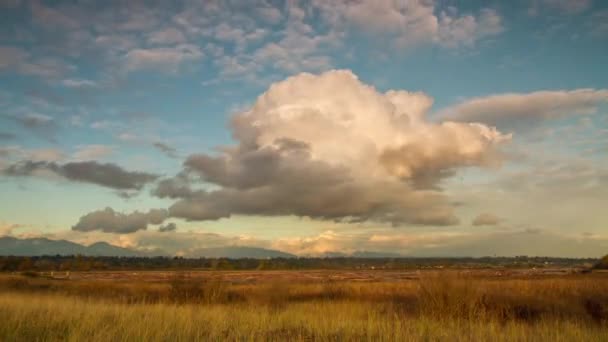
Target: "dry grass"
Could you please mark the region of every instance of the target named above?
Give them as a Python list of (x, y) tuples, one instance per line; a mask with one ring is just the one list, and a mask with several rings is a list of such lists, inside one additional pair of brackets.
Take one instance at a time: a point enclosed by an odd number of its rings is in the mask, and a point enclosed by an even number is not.
[(149, 340), (154, 341), (227, 340), (441, 340), (451, 341), (466, 340), (568, 341), (579, 340), (608, 341), (608, 277), (589, 275), (542, 279), (513, 279), (501, 280), (477, 278), (447, 271), (428, 275), (414, 281), (364, 283), (327, 281), (315, 283), (291, 283), (276, 281), (245, 285), (228, 284), (218, 275), (202, 281), (189, 278), (187, 274), (177, 274), (166, 282), (106, 282), (51, 280), (40, 277), (0, 276), (0, 340), (5, 341), (35, 340), (40, 341), (70, 340), (105, 341)]

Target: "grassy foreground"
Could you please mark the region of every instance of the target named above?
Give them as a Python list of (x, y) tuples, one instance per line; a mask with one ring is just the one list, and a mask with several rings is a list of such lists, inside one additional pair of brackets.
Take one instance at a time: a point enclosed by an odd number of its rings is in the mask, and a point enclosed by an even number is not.
[[(289, 340), (350, 341), (436, 341), (608, 341), (608, 282), (604, 279), (575, 278), (570, 279), (493, 280), (438, 276), (404, 283), (375, 283), (293, 284), (279, 283), (244, 285), (229, 285), (216, 282), (192, 284), (186, 278), (163, 284), (136, 284), (140, 292), (133, 292), (127, 297), (120, 297), (121, 289), (133, 291), (135, 284), (129, 283), (92, 285), (87, 283), (64, 282), (46, 283), (44, 279), (20, 280), (18, 289), (6, 287), (7, 282), (0, 282), (0, 341), (187, 341), (202, 340), (223, 341), (227, 340), (284, 341)], [(131, 297), (154, 289), (157, 297)], [(77, 292), (80, 287), (88, 291)]]

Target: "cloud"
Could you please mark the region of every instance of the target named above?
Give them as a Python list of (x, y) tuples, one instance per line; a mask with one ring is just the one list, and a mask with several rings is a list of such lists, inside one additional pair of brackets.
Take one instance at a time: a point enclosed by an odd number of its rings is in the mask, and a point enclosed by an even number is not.
[(5, 157), (13, 157), (17, 158), (30, 160), (35, 161), (56, 161), (61, 160), (65, 158), (65, 154), (61, 150), (53, 148), (29, 149), (25, 149), (20, 146), (4, 146), (0, 148), (0, 156)]
[(608, 36), (608, 8), (603, 10), (599, 10), (594, 12), (589, 19), (585, 26), (589, 28), (590, 34), (601, 38)]
[(48, 28), (57, 28), (73, 29), (78, 27), (79, 25), (78, 21), (63, 13), (59, 10), (49, 7), (44, 6), (41, 2), (37, 1), (32, 1), (30, 4), (31, 13), (34, 20), (37, 23)]
[(280, 22), (282, 15), (280, 10), (276, 8), (269, 5), (262, 7), (257, 5), (255, 10), (261, 19), (270, 24), (276, 24)]
[(13, 235), (14, 231), (19, 228), (23, 228), (23, 225), (17, 224), (13, 224), (7, 223), (0, 221), (0, 237), (5, 236), (9, 236)]
[(537, 15), (540, 10), (541, 12), (544, 8), (558, 11), (567, 14), (577, 14), (585, 11), (591, 7), (592, 1), (593, 0), (533, 0), (531, 6), (527, 12), (531, 15)]
[(32, 128), (47, 127), (53, 125), (53, 118), (49, 116), (35, 113), (30, 113), (32, 114), (27, 114), (23, 116), (13, 118), (27, 128)]
[(171, 222), (164, 225), (161, 225), (158, 230), (160, 232), (172, 232), (176, 230), (177, 229), (177, 225), (175, 223)]
[(55, 120), (51, 117), (47, 115), (32, 112), (23, 115), (5, 116), (9, 119), (14, 121), (27, 130), (42, 138), (54, 142), (57, 128), (57, 124)]
[(151, 33), (148, 39), (148, 43), (151, 44), (165, 45), (186, 43), (186, 39), (183, 33), (179, 30), (173, 27), (168, 27), (168, 28)]
[(504, 31), (501, 18), (496, 11), (489, 9), (482, 9), (478, 17), (470, 15), (459, 17), (454, 17), (443, 11), (439, 18), (439, 27), (437, 33), (437, 40), (441, 45), (452, 48), (462, 46), (473, 46), (479, 40), (488, 37), (497, 35)]
[(102, 210), (92, 212), (85, 215), (80, 218), (78, 223), (72, 227), (72, 230), (84, 232), (97, 231), (101, 231), (109, 233), (125, 234), (147, 229), (148, 224), (161, 224), (167, 216), (166, 210), (162, 209), (152, 209), (145, 213), (136, 211), (129, 214), (125, 214), (117, 212), (108, 207)]
[(27, 159), (36, 162), (44, 161), (48, 162), (52, 162), (62, 160), (66, 157), (64, 152), (60, 150), (52, 148), (44, 148), (42, 149), (36, 149), (24, 151)]
[(60, 83), (64, 86), (68, 88), (87, 88), (96, 87), (97, 85), (98, 84), (94, 81), (85, 79), (65, 79)]
[(75, 65), (68, 64), (65, 60), (52, 57), (43, 57), (39, 58), (33, 58), (29, 60), (21, 60), (16, 67), (16, 71), (22, 74), (40, 77), (42, 78), (53, 79), (59, 78), (64, 76), (69, 72), (75, 69)]
[(27, 52), (20, 48), (9, 46), (0, 46), (0, 69), (11, 68), (19, 64), (22, 60), (26, 59), (29, 55)]
[(83, 161), (88, 160), (96, 160), (105, 157), (113, 152), (113, 147), (104, 145), (99, 145), (93, 144), (95, 145), (89, 145), (79, 146), (77, 150), (73, 155), (74, 159)]
[(178, 154), (176, 149), (173, 147), (161, 142), (155, 142), (151, 145), (163, 153), (170, 158), (178, 158)]
[(247, 110), (234, 117), (231, 130), (239, 145), (220, 147), (218, 155), (193, 154), (184, 163), (184, 173), (220, 188), (209, 191), (191, 189), (188, 177), (163, 180), (153, 192), (158, 196), (180, 199), (169, 208), (171, 216), (192, 220), (214, 220), (235, 214), (258, 215), (292, 215), (335, 220), (388, 222), (396, 225), (406, 223), (437, 225), (454, 224), (458, 221), (444, 195), (438, 190), (440, 181), (462, 167), (490, 165), (498, 161), (497, 147), (510, 139), (494, 129), (480, 124), (447, 123), (435, 124), (425, 120), (425, 116), (433, 100), (423, 93), (412, 93), (400, 90), (381, 93), (359, 81), (350, 71), (331, 71), (319, 75), (301, 74), (274, 84)]
[(495, 215), (490, 213), (482, 213), (477, 216), (472, 220), (472, 224), (475, 226), (482, 226), (496, 225), (501, 222), (501, 219)]
[(437, 115), (447, 120), (466, 122), (479, 122), (494, 126), (510, 128), (519, 125), (524, 125), (544, 120), (559, 118), (569, 115), (582, 115), (595, 113), (599, 105), (608, 101), (608, 89), (578, 89), (576, 90), (540, 91), (529, 93), (512, 93), (492, 95), (484, 97), (473, 98), (440, 111)]
[(45, 78), (57, 78), (62, 76), (70, 70), (71, 66), (64, 61), (53, 57), (39, 57), (35, 58), (27, 51), (21, 48), (12, 46), (0, 46), (0, 71), (15, 72), (23, 75), (34, 76)]
[[(469, 14), (460, 16), (455, 8), (449, 7), (440, 11), (435, 5), (434, 1), (417, 0), (413, 1), (369, 0), (360, 0), (356, 1), (313, 1), (313, 5), (321, 11), (321, 16), (333, 27), (338, 30), (344, 30), (344, 24), (351, 25), (365, 32), (380, 34), (400, 48), (408, 48), (421, 44), (435, 43), (447, 47), (471, 46), (481, 39), (499, 34), (503, 31), (502, 20), (499, 14), (491, 9), (484, 8), (477, 15)], [(440, 12), (439, 17), (435, 12)]]
[(202, 58), (203, 54), (198, 46), (189, 44), (180, 44), (174, 47), (151, 48), (147, 49), (140, 48), (131, 50), (125, 55), (124, 63), (125, 71), (129, 72), (146, 69), (154, 69), (170, 73), (174, 73), (178, 72), (180, 67), (183, 63), (196, 61)]
[(9, 132), (1, 132), (0, 130), (0, 141), (14, 140), (18, 137), (14, 134)]
[(78, 182), (89, 183), (120, 190), (140, 190), (144, 185), (157, 179), (157, 175), (144, 172), (137, 172), (127, 171), (114, 164), (108, 163), (101, 163), (94, 161), (72, 162), (60, 164), (54, 162), (26, 160), (10, 165), (2, 171), (2, 175), (17, 177), (34, 176), (41, 172), (49, 172), (63, 177), (69, 180)]

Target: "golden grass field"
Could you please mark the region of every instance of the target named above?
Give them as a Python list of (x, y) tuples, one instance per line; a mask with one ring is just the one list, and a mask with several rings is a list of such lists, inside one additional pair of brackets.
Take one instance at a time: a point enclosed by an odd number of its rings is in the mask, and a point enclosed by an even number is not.
[(70, 279), (50, 279), (45, 276), (6, 274), (0, 276), (0, 341), (193, 341), (197, 340), (310, 341), (436, 341), (608, 341), (608, 274), (604, 273), (497, 277), (487, 273), (444, 270), (418, 273), (417, 278), (393, 280), (393, 275), (374, 272), (374, 276), (350, 272), (351, 277), (334, 279), (335, 272), (290, 271), (286, 272), (242, 272), (240, 279), (237, 272), (187, 272), (173, 273), (119, 272), (70, 274)]

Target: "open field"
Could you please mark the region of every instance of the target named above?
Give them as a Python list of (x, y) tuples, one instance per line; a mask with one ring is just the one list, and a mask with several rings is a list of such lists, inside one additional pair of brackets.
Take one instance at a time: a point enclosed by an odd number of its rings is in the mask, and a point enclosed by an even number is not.
[(0, 341), (32, 340), (49, 341), (61, 340), (114, 341), (148, 340), (159, 341), (222, 340), (453, 340), (608, 341), (608, 273), (579, 274), (563, 271), (542, 272), (519, 270), (499, 275), (493, 270), (457, 271), (320, 271), (180, 272), (161, 271), (141, 272), (71, 272), (68, 279), (61, 279), (62, 272), (53, 273), (57, 279), (34, 273), (0, 274)]
[[(201, 281), (220, 277), (223, 281), (233, 284), (242, 284), (274, 281), (299, 282), (345, 281), (356, 282), (397, 282), (407, 280), (415, 280), (430, 274), (436, 274), (438, 270), (313, 270), (295, 271), (291, 270), (247, 271), (207, 271), (194, 270), (190, 271), (180, 271), (179, 274), (193, 280)], [(77, 272), (43, 272), (39, 274), (49, 277), (60, 278), (68, 277), (72, 280), (97, 280), (162, 282), (170, 280), (175, 276), (176, 271), (136, 271), (99, 271)], [(468, 269), (456, 271), (452, 269), (443, 271), (450, 274), (456, 272), (462, 276), (491, 279), (526, 279), (570, 276), (581, 272), (577, 269), (567, 268), (543, 268), (489, 269)], [(603, 271), (595, 271), (596, 276)]]

